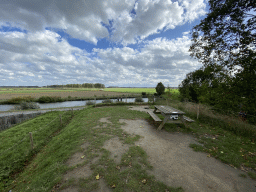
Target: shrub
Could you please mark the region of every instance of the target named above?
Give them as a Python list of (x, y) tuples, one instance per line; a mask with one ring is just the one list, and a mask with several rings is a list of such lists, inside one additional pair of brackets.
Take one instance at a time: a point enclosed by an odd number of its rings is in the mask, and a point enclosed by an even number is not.
[(33, 109), (39, 109), (40, 107), (37, 103), (33, 102), (24, 102), (24, 101), (20, 103), (20, 105), (15, 107), (16, 110), (20, 110)]
[(142, 92), (142, 96), (145, 96), (146, 94), (146, 92)]
[(23, 97), (18, 97), (12, 98), (8, 100), (7, 101), (8, 104), (19, 104), (24, 101), (25, 102), (32, 102), (36, 99), (30, 96), (25, 96)]
[(159, 82), (156, 87), (157, 88), (155, 88), (157, 93), (159, 94), (157, 95), (161, 95), (165, 92), (165, 88), (164, 85), (160, 82)]
[(91, 101), (86, 101), (86, 105), (95, 105), (95, 102)]
[(55, 96), (50, 97), (52, 96), (43, 96), (39, 98), (38, 101), (40, 103), (50, 103), (59, 102), (63, 102), (64, 101), (61, 97)]
[(135, 97), (135, 102), (144, 102), (142, 98), (143, 97), (137, 97), (136, 99)]
[(110, 99), (105, 99), (107, 100), (103, 100), (102, 103), (112, 103), (114, 102)]

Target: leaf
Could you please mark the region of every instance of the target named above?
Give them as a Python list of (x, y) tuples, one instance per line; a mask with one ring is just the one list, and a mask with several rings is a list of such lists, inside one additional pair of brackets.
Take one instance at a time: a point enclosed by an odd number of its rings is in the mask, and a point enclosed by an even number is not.
[(96, 180), (99, 180), (99, 173), (96, 177)]
[(145, 184), (147, 181), (146, 179), (143, 179), (142, 182), (143, 183)]
[(82, 159), (86, 156), (81, 156), (81, 160)]
[(115, 188), (117, 186), (114, 184), (110, 187)]
[(209, 155), (208, 153), (207, 157), (211, 157), (210, 153)]

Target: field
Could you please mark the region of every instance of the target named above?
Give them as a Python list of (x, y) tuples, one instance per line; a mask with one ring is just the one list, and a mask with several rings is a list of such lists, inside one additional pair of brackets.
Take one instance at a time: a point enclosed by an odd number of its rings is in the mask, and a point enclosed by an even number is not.
[[(104, 91), (119, 92), (123, 92), (136, 93), (140, 93), (144, 92), (154, 94), (152, 93), (156, 93), (156, 89), (154, 88), (105, 88)], [(171, 89), (172, 94), (173, 93), (177, 93), (179, 92), (178, 89)], [(164, 90), (167, 92), (167, 89)]]
[[(145, 106), (111, 106), (97, 108), (89, 107), (80, 111), (75, 111), (73, 116), (71, 112), (50, 112), (6, 130), (0, 133), (0, 191), (63, 191), (177, 191), (199, 191), (209, 191), (209, 185), (213, 191), (235, 191), (234, 185), (232, 181), (236, 180), (236, 186), (243, 191), (252, 191), (250, 186), (255, 187), (256, 171), (256, 152), (254, 138), (250, 139), (251, 134), (246, 137), (241, 135), (243, 130), (239, 131), (240, 135), (234, 134), (234, 130), (246, 126), (249, 131), (250, 126), (241, 122), (239, 127), (234, 127), (240, 122), (228, 122), (227, 119), (213, 116), (209, 117), (209, 111), (203, 108), (198, 120), (186, 127), (182, 124), (175, 125), (167, 123), (162, 131), (156, 131), (157, 126), (145, 111)], [(168, 104), (179, 109), (180, 107), (188, 115), (195, 120), (197, 107), (189, 103), (185, 105), (176, 101)], [(33, 134), (34, 147), (31, 151), (29, 131)], [(59, 115), (62, 115), (62, 125), (60, 125)], [(197, 142), (190, 143), (197, 138)], [(243, 135), (248, 132), (244, 129)], [(156, 104), (166, 104), (165, 102)], [(148, 107), (153, 110), (153, 106)]]
[[(81, 98), (85, 98), (100, 97), (117, 96), (121, 96), (129, 94), (141, 94), (142, 92), (146, 92), (147, 94), (151, 94), (156, 93), (156, 92), (155, 88), (106, 88), (102, 90), (100, 89), (77, 88), (56, 89), (50, 88), (15, 88), (9, 89), (3, 88), (1, 89), (0, 90), (0, 101), (8, 100), (8, 99), (20, 97), (26, 97), (30, 96), (36, 99), (37, 99), (43, 96), (49, 96), (53, 97), (55, 96), (63, 98), (67, 98), (69, 97), (76, 98), (74, 97)], [(175, 89), (171, 89), (170, 92), (175, 98), (179, 95), (179, 91)]]
[(62, 89), (42, 88), (29, 88), (25, 89), (23, 88), (21, 89), (0, 89), (0, 100), (6, 100), (11, 98), (20, 97), (25, 97), (30, 96), (37, 99), (42, 96), (55, 96), (63, 98), (72, 97), (87, 98), (85, 97), (91, 98), (89, 97), (115, 96), (121, 96), (126, 93), (107, 91), (109, 92), (101, 91), (98, 89), (89, 89), (83, 88), (85, 89), (79, 88), (75, 89)]

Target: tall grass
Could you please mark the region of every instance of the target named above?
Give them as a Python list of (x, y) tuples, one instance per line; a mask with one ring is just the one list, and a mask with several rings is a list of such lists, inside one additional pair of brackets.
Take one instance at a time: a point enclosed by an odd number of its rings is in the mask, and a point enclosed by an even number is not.
[(187, 113), (185, 114), (189, 116), (193, 119), (197, 120), (198, 106), (199, 108), (199, 112), (198, 121), (204, 123), (208, 124), (212, 126), (218, 126), (223, 129), (228, 130), (236, 134), (237, 135), (247, 137), (251, 139), (254, 143), (256, 136), (256, 126), (247, 123), (243, 121), (237, 116), (230, 116), (217, 113), (214, 112), (210, 107), (206, 105), (189, 102), (180, 102), (177, 100), (168, 101), (166, 100), (160, 100), (156, 102), (159, 104), (169, 105), (185, 112)]

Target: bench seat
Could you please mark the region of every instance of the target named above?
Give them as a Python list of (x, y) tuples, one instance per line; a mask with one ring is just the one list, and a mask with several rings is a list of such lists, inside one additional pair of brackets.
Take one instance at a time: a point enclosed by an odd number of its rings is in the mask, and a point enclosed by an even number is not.
[(157, 115), (150, 111), (146, 112), (154, 119), (154, 121), (158, 122), (162, 122), (162, 121)]
[(195, 121), (186, 116), (183, 116), (184, 119), (189, 122), (193, 122)]

